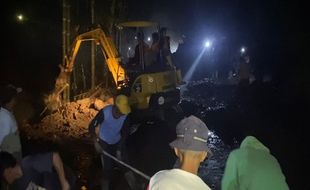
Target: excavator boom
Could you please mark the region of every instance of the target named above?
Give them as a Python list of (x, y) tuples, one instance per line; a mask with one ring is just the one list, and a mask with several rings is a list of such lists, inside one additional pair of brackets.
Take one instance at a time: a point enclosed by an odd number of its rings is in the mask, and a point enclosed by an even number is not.
[(116, 86), (120, 86), (121, 82), (125, 80), (125, 73), (124, 69), (120, 64), (120, 60), (118, 52), (111, 39), (111, 38), (107, 37), (103, 30), (99, 28), (98, 28), (82, 34), (76, 37), (75, 41), (73, 42), (71, 54), (66, 63), (66, 70), (67, 68), (69, 72), (72, 72), (76, 56), (77, 56), (80, 46), (83, 41), (95, 41), (97, 45), (98, 44), (99, 44), (108, 66), (108, 68), (112, 74)]

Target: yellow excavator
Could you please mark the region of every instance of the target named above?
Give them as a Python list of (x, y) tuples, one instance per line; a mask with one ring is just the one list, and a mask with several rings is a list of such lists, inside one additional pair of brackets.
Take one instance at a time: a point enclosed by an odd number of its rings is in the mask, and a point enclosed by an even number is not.
[[(86, 41), (94, 41), (101, 49), (106, 67), (111, 75), (118, 93), (126, 94), (129, 98), (130, 106), (135, 110), (140, 110), (162, 108), (170, 107), (176, 105), (180, 99), (180, 92), (179, 88), (182, 83), (181, 72), (172, 65), (170, 56), (161, 52), (165, 47), (164, 42), (159, 46), (158, 57), (162, 56), (161, 62), (166, 66), (155, 69), (148, 70), (143, 62), (145, 62), (140, 60), (143, 69), (132, 68), (126, 63), (122, 63), (121, 57), (111, 37), (107, 36), (105, 32), (100, 28), (97, 28), (81, 34), (76, 37), (72, 45), (72, 49), (70, 54), (66, 59), (63, 65), (61, 65), (61, 72), (56, 81), (55, 92), (66, 102), (84, 98), (86, 93), (82, 96), (81, 94), (73, 94), (72, 87), (73, 87), (72, 76), (74, 69), (77, 56), (82, 43)], [(123, 30), (125, 27), (140, 28), (154, 26), (154, 22), (139, 21), (134, 22), (127, 22), (118, 25), (118, 28)], [(165, 39), (164, 32), (159, 34), (160, 38)]]

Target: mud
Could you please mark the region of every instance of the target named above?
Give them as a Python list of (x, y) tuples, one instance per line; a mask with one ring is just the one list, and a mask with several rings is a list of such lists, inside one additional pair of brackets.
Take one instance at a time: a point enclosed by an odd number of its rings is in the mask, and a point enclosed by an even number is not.
[(77, 139), (86, 138), (88, 131), (88, 126), (92, 118), (97, 114), (99, 110), (108, 105), (113, 103), (113, 99), (109, 99), (109, 100), (105, 102), (101, 101), (103, 100), (86, 98), (87, 99), (77, 100), (79, 101), (67, 103), (52, 113), (45, 116), (39, 123), (35, 124), (24, 123), (21, 127), (21, 131), (29, 138), (35, 138), (33, 139), (43, 138), (47, 140), (53, 140), (65, 138), (72, 138)]

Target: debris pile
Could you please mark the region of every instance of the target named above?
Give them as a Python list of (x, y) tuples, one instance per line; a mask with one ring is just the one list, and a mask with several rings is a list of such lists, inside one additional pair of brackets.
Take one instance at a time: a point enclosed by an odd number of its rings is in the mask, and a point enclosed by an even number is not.
[(34, 139), (42, 138), (46, 139), (55, 140), (63, 138), (82, 138), (87, 136), (88, 130), (88, 126), (92, 118), (97, 114), (99, 110), (108, 105), (113, 103), (113, 99), (111, 97), (105, 101), (96, 98), (92, 99), (90, 98), (87, 98), (73, 102), (67, 103), (52, 113), (46, 116), (37, 124), (32, 125), (28, 124), (23, 124), (21, 131), (29, 138), (36, 138)]

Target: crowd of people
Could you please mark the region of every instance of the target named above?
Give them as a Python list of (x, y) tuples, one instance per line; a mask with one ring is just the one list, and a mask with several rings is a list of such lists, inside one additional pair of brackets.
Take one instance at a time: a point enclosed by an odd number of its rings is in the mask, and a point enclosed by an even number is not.
[(136, 37), (138, 42), (135, 48), (135, 51), (134, 56), (129, 58), (129, 64), (128, 62), (129, 67), (132, 67), (137, 70), (148, 71), (152, 72), (152, 71), (170, 68), (173, 68), (174, 66), (172, 62), (170, 46), (170, 37), (166, 35), (166, 28), (162, 28), (159, 32), (156, 32), (152, 33), (152, 42), (150, 46), (145, 42), (145, 39), (144, 34), (142, 31), (138, 32)]
[[(70, 177), (66, 177), (62, 160), (57, 152), (48, 152), (43, 154), (31, 155), (24, 157), (22, 155), (22, 149), (17, 122), (13, 114), (13, 110), (16, 103), (17, 95), (23, 90), (12, 85), (4, 85), (6, 86), (1, 86), (0, 101), (0, 161), (1, 189), (8, 190), (6, 189), (15, 190), (54, 189), (70, 190), (70, 186), (74, 188), (74, 180)], [(71, 186), (68, 179), (72, 180)]]
[[(67, 173), (64, 165), (60, 156), (57, 152), (50, 152), (23, 157), (22, 152), (17, 123), (12, 111), (16, 101), (16, 97), (22, 90), (10, 85), (1, 88), (0, 127), (0, 165), (1, 189), (34, 190), (34, 189), (63, 190), (75, 189), (75, 178)], [(201, 163), (213, 154), (208, 146), (209, 129), (202, 120), (192, 115), (181, 120), (176, 127), (176, 139), (170, 145), (178, 159), (179, 167), (171, 169), (160, 171), (150, 178), (147, 189), (150, 190), (183, 190), (181, 189), (207, 190), (211, 188), (198, 176), (198, 170)], [(228, 158), (221, 185), (221, 189), (226, 190), (268, 190), (284, 190), (289, 189), (277, 159), (272, 155), (267, 147), (254, 136), (249, 135), (242, 142), (240, 148), (231, 152)], [(102, 189), (110, 189), (110, 173), (117, 162), (101, 153), (104, 151), (124, 162), (128, 161), (125, 144), (127, 138), (130, 132), (130, 123), (128, 115), (131, 111), (128, 99), (125, 95), (117, 95), (114, 100), (114, 104), (104, 107), (89, 124), (89, 132), (91, 137), (98, 152), (101, 156), (102, 166), (104, 174), (102, 182)], [(135, 189), (135, 177), (131, 169), (125, 168), (124, 173), (131, 180), (128, 180), (131, 189)]]

